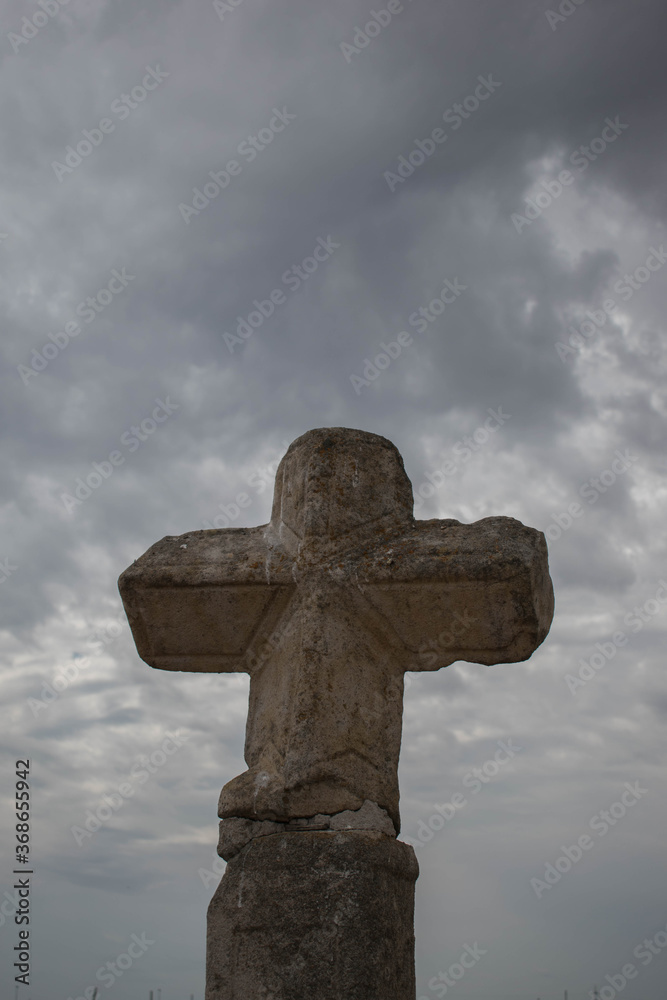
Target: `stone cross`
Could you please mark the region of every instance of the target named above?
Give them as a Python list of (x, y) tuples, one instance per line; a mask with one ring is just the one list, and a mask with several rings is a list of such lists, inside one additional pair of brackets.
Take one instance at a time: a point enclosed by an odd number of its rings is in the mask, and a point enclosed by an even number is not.
[[(401, 737), (404, 671), (435, 670), (461, 659), (488, 665), (526, 660), (546, 637), (554, 611), (544, 535), (510, 517), (488, 517), (469, 525), (451, 519), (415, 521), (411, 485), (396, 447), (382, 436), (345, 428), (312, 429), (291, 444), (277, 471), (271, 520), (266, 526), (195, 531), (159, 541), (121, 575), (119, 586), (140, 657), (152, 666), (166, 670), (249, 673), (250, 694), (245, 747), (246, 771), (223, 787), (218, 812), (224, 824), (244, 823), (246, 832), (229, 858), (257, 834), (266, 837), (279, 831), (332, 830), (331, 816), (372, 816), (364, 825), (387, 837), (399, 831), (397, 771)], [(233, 997), (217, 978), (207, 997)], [(411, 995), (384, 986), (383, 1000)], [(286, 997), (300, 996), (292, 978)], [(337, 828), (355, 829), (352, 821)]]

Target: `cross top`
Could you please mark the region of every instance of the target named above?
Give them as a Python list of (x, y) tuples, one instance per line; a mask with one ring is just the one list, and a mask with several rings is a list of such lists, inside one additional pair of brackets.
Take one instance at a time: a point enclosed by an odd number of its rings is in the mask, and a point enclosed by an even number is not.
[(118, 582), (139, 654), (149, 664), (160, 669), (217, 672), (240, 671), (251, 674), (245, 753), (248, 770), (224, 786), (220, 799), (219, 816), (284, 821), (359, 809), (367, 799), (386, 810), (399, 830), (397, 766), (401, 739), (403, 675), (406, 670), (436, 670), (460, 659), (489, 665), (527, 659), (547, 635), (553, 614), (553, 595), (543, 534), (509, 517), (488, 517), (468, 526), (452, 519), (417, 521), (412, 517), (412, 489), (396, 447), (383, 437), (347, 427), (311, 430), (292, 443), (277, 470), (271, 523), (253, 528), (210, 529), (162, 539), (126, 570)]
[(307, 432), (292, 443), (277, 469), (270, 527), (289, 553), (354, 545), (356, 538), (372, 524), (377, 529), (391, 530), (406, 527), (412, 520), (412, 489), (399, 452), (390, 440), (375, 434), (346, 428), (322, 428)]

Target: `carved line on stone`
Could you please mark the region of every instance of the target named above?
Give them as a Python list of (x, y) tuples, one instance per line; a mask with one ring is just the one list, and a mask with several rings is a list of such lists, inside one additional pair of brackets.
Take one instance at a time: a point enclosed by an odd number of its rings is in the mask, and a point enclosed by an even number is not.
[[(267, 635), (258, 645), (269, 642), (275, 633), (280, 631), (280, 639), (284, 635), (284, 631), (291, 618), (288, 614), (290, 607), (293, 603), (297, 591), (295, 585), (282, 584), (278, 585), (274, 584), (276, 592), (268, 603), (263, 614), (257, 624), (244, 652), (240, 655), (240, 660), (245, 662), (252, 656), (254, 645), (258, 637), (266, 625), (267, 621), (271, 619), (273, 612), (273, 620), (270, 628), (266, 629)], [(256, 667), (248, 663), (246, 668), (249, 675), (254, 669), (257, 673), (262, 669), (270, 657), (271, 653)], [(280, 605), (280, 597), (284, 597), (284, 603), (281, 608)]]
[[(266, 770), (266, 761), (277, 762), (280, 770), (284, 767), (287, 753), (276, 744), (275, 739), (271, 734), (262, 745), (260, 753), (261, 759), (251, 761), (246, 758), (244, 752), (244, 759), (248, 765), (248, 771), (255, 770), (266, 771), (270, 776), (272, 772)], [(281, 772), (278, 771), (274, 773), (277, 778)], [(244, 776), (243, 774), (236, 777), (240, 778)], [(231, 781), (238, 780), (234, 777)]]
[[(346, 748), (331, 754), (327, 758), (327, 763), (335, 761), (345, 757), (356, 757), (363, 761), (371, 768), (375, 771), (377, 771), (377, 765), (361, 751), (355, 748)], [(324, 781), (331, 781), (332, 777), (328, 777), (320, 780)]]
[[(285, 767), (286, 762), (292, 752), (289, 746), (284, 752), (277, 746), (274, 739), (270, 736), (262, 748), (262, 762), (251, 762), (246, 759), (249, 771), (260, 767), (265, 771), (266, 750), (272, 749), (281, 769)], [(326, 763), (336, 761), (346, 757), (355, 757), (367, 764), (373, 771), (377, 771), (377, 765), (360, 750), (353, 748), (345, 748), (328, 756)], [(298, 792), (306, 788), (301, 781), (295, 784), (285, 783), (284, 788), (285, 793)], [(322, 777), (313, 779), (311, 783), (318, 784), (336, 783), (336, 775), (326, 775)], [(266, 772), (280, 778), (280, 771)], [(221, 796), (225, 789), (223, 788)]]
[[(374, 620), (372, 625), (368, 621), (366, 626), (367, 630), (381, 646), (383, 650), (395, 653), (415, 653), (407, 644), (400, 635), (391, 621), (367, 595), (364, 588), (359, 582), (355, 575), (354, 583), (357, 588), (358, 594), (365, 604), (366, 610), (370, 612)], [(393, 672), (407, 669), (402, 667), (397, 669)]]
[[(413, 656), (417, 656), (423, 645), (418, 646), (414, 646), (401, 636), (393, 621), (386, 613), (379, 604), (375, 602), (365, 589), (361, 591), (364, 599), (376, 615), (385, 625), (402, 649)], [(414, 583), (403, 581), (390, 584), (385, 584), (367, 583), (367, 588), (372, 591), (374, 589), (394, 590), (399, 593), (415, 587)]]
[(369, 554), (376, 548), (390, 543), (394, 539), (402, 538), (406, 530), (415, 525), (414, 518), (399, 512), (390, 512), (360, 523), (339, 534), (333, 539), (326, 541), (317, 536), (309, 537), (300, 535), (289, 525), (281, 519), (278, 525), (271, 522), (265, 527), (264, 538), (270, 551), (283, 549), (288, 556), (296, 563), (312, 564), (325, 566), (328, 561), (352, 551), (359, 534), (365, 534), (370, 527), (380, 531), (386, 526), (386, 537), (379, 539), (368, 547)]

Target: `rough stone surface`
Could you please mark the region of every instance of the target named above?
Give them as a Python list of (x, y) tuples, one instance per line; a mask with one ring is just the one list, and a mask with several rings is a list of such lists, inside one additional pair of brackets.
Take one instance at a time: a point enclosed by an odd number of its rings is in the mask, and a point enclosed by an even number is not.
[(386, 811), (367, 799), (361, 808), (355, 812), (347, 810), (332, 816), (321, 814), (311, 817), (290, 820), (286, 823), (270, 821), (254, 821), (239, 817), (231, 817), (221, 820), (219, 835), (218, 854), (228, 861), (237, 854), (251, 839), (285, 832), (327, 830), (341, 831), (348, 830), (376, 830), (392, 837), (396, 835), (394, 826)]
[(418, 864), (412, 847), (375, 831), (350, 832), (295, 832), (254, 839), (230, 862), (208, 909), (208, 927), (206, 1000), (415, 1000), (413, 910)]
[(412, 849), (394, 838), (400, 827), (397, 771), (400, 746), (404, 671), (440, 669), (459, 659), (488, 665), (526, 660), (547, 635), (554, 612), (544, 534), (509, 517), (488, 517), (470, 525), (451, 520), (414, 521), (411, 485), (396, 447), (384, 437), (345, 428), (324, 428), (306, 433), (291, 444), (278, 469), (270, 524), (254, 528), (197, 531), (160, 540), (120, 576), (119, 587), (140, 656), (153, 667), (170, 670), (248, 672), (251, 680), (245, 751), (248, 770), (225, 785), (219, 798), (220, 852), (230, 863), (209, 908), (207, 1000), (414, 1000), (413, 896), (418, 867)]
[(332, 816), (329, 825), (330, 829), (338, 831), (349, 830), (378, 830), (390, 836), (395, 836), (396, 832), (393, 824), (386, 811), (380, 808), (376, 803), (366, 800), (361, 808), (356, 811), (347, 810)]
[(219, 833), (218, 854), (227, 861), (239, 853), (246, 844), (254, 838), (284, 832), (285, 824), (268, 821), (255, 821), (242, 817), (230, 817), (221, 821), (219, 825)]
[(345, 428), (325, 428), (307, 432), (290, 446), (277, 471), (271, 523), (257, 528), (198, 531), (161, 540), (121, 575), (120, 588), (140, 656), (155, 667), (180, 670), (249, 672), (251, 679), (245, 754), (248, 770), (222, 788), (219, 816), (284, 822), (306, 816), (359, 810), (366, 799), (386, 810), (399, 830), (397, 769), (401, 735), (403, 674), (406, 670), (437, 669), (460, 659), (486, 664), (526, 660), (547, 635), (554, 611), (544, 535), (509, 517), (490, 517), (469, 525), (452, 520), (414, 521), (412, 514), (412, 490), (397, 449), (384, 437)]

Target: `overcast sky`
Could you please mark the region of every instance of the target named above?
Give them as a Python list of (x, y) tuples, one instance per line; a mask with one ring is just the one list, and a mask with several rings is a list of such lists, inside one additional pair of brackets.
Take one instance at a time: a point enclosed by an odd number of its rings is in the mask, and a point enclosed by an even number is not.
[[(550, 635), (527, 663), (487, 667), (461, 662), (436, 673), (408, 675), (400, 772), (402, 835), (419, 843), (416, 913), (417, 997), (441, 997), (434, 979), (475, 944), (485, 953), (446, 996), (465, 1000), (584, 1000), (597, 983), (604, 1000), (663, 1000), (667, 969), (667, 871), (664, 864), (667, 587), (666, 464), (665, 6), (658, 0), (564, 0), (424, 0), (328, 4), (154, 0), (72, 0), (56, 12), (56, 0), (6, 0), (2, 34), (3, 187), (0, 206), (3, 323), (0, 583), (4, 696), (2, 837), (10, 852), (2, 877), (11, 915), (14, 761), (29, 757), (33, 814), (32, 979), (20, 1000), (67, 1000), (98, 984), (102, 997), (142, 1000), (160, 986), (163, 1000), (203, 998), (206, 908), (224, 865), (214, 870), (219, 789), (242, 770), (248, 683), (243, 675), (187, 675), (151, 670), (136, 653), (116, 587), (119, 574), (159, 538), (209, 526), (247, 527), (268, 521), (275, 467), (290, 441), (312, 427), (347, 426), (383, 434), (400, 448), (424, 518), (509, 515), (546, 532), (557, 607)], [(72, 834), (131, 774), (132, 794), (91, 837)], [(12, 951), (19, 934), (10, 914), (0, 928), (3, 997), (13, 995)], [(96, 970), (126, 952), (133, 934), (145, 943), (138, 959), (112, 984)], [(170, 755), (141, 782), (141, 762), (159, 750), (171, 732)], [(465, 802), (440, 830), (435, 807), (458, 793)], [(499, 740), (520, 750), (494, 767)]]

